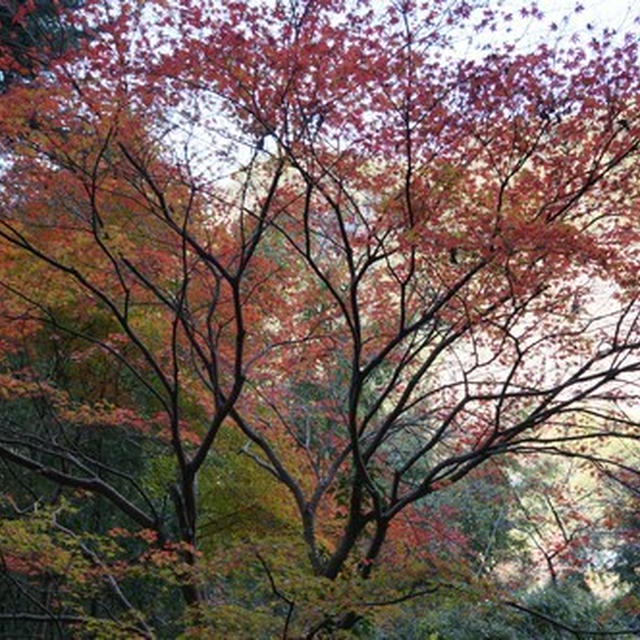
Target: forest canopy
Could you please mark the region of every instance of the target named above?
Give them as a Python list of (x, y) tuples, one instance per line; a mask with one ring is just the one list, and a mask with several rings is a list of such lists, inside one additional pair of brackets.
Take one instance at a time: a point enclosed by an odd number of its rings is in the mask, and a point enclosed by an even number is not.
[(638, 375), (640, 371), (640, 81), (637, 31), (624, 36), (606, 30), (520, 48), (502, 37), (516, 18), (545, 22), (536, 6), (484, 2), (292, 0), (288, 2), (36, 2), (2, 3), (0, 22), (0, 635), (51, 638), (425, 638), (441, 640), (631, 636), (638, 628)]

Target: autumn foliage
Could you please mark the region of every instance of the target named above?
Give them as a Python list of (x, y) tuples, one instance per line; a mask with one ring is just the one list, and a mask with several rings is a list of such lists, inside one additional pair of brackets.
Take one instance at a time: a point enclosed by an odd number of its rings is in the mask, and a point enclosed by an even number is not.
[[(14, 58), (12, 81), (0, 98), (0, 323), (0, 453), (4, 503), (0, 555), (12, 603), (0, 622), (110, 637), (331, 637), (390, 624), (409, 603), (456, 592), (518, 608), (512, 597), (515, 559), (507, 553), (507, 531), (520, 525), (519, 550), (535, 559), (532, 581), (548, 574), (553, 581), (591, 561), (582, 551), (595, 545), (593, 510), (582, 509), (580, 485), (556, 496), (564, 463), (600, 496), (606, 481), (635, 487), (636, 391), (640, 361), (639, 292), (640, 88), (636, 38), (595, 38), (520, 49), (496, 42), (463, 55), (460, 40), (498, 31), (515, 18), (509, 12), (435, 0), (425, 5), (334, 1), (197, 3), (151, 0), (58, 8), (83, 38), (40, 59), (36, 40), (27, 70), (2, 40), (0, 62)], [(24, 3), (13, 19), (20, 25), (39, 5)], [(519, 19), (537, 20), (535, 9), (524, 7)], [(544, 462), (550, 488), (535, 477)]]

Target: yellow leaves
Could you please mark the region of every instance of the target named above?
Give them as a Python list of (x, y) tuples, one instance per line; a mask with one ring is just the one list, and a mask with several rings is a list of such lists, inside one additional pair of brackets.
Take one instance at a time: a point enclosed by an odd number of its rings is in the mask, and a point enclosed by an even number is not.
[(16, 570), (27, 573), (38, 572), (45, 568), (49, 571), (61, 575), (66, 573), (70, 566), (73, 555), (69, 550), (59, 547), (47, 532), (40, 525), (30, 529), (27, 522), (19, 520), (3, 520), (0, 524), (0, 539), (11, 542), (4, 542), (2, 550), (3, 554), (10, 557), (8, 564)]
[(258, 605), (249, 610), (239, 605), (229, 604), (217, 604), (216, 606), (208, 607), (192, 608), (187, 615), (187, 630), (179, 636), (179, 640), (195, 639), (200, 640), (217, 640), (221, 638), (233, 638), (239, 640), (253, 640), (260, 637), (278, 637), (282, 629), (282, 621), (274, 615), (268, 606)]
[(64, 423), (78, 427), (106, 427), (110, 426), (125, 427), (141, 433), (151, 432), (153, 425), (159, 431), (161, 427), (157, 420), (147, 420), (134, 411), (125, 407), (118, 406), (105, 399), (94, 402), (73, 402), (68, 392), (58, 389), (47, 382), (39, 379), (32, 372), (26, 371), (0, 373), (0, 401), (13, 402), (28, 399), (44, 398), (58, 420)]
[(297, 535), (297, 528), (293, 526), (296, 516), (295, 507), (289, 492), (268, 473), (259, 467), (240, 451), (245, 443), (242, 436), (228, 426), (224, 426), (219, 435), (215, 453), (200, 473), (199, 480), (200, 505), (201, 511), (199, 536), (202, 550), (206, 556), (216, 552), (220, 544), (233, 546), (239, 541), (249, 538), (258, 539), (268, 536), (280, 535), (288, 539), (292, 534)]
[[(135, 531), (115, 529), (105, 535), (94, 533), (74, 533), (67, 524), (79, 515), (63, 496), (58, 505), (36, 508), (26, 515), (20, 514), (13, 518), (5, 517), (0, 523), (0, 556), (4, 569), (19, 575), (21, 581), (38, 587), (43, 581), (54, 596), (51, 605), (53, 611), (61, 611), (78, 615), (77, 632), (95, 638), (128, 640), (139, 637), (138, 632), (145, 623), (143, 614), (133, 607), (114, 608), (107, 620), (87, 612), (87, 601), (94, 598), (98, 601), (110, 601), (113, 584), (123, 589), (131, 579), (154, 582), (154, 595), (173, 589), (191, 577), (191, 568), (181, 558), (188, 549), (181, 543), (158, 545), (155, 532), (147, 530)], [(76, 495), (74, 499), (85, 500), (84, 496)], [(16, 511), (15, 505), (9, 505), (10, 511)]]
[(5, 400), (17, 398), (34, 397), (43, 395), (43, 390), (38, 383), (25, 380), (21, 377), (17, 377), (13, 374), (0, 374), (0, 399)]
[(10, 570), (31, 575), (45, 573), (63, 576), (70, 582), (84, 583), (88, 566), (80, 548), (69, 538), (56, 528), (56, 522), (63, 512), (70, 510), (64, 500), (61, 505), (49, 507), (37, 508), (26, 518), (4, 519), (0, 522), (0, 552)]
[(57, 412), (60, 419), (72, 424), (90, 426), (97, 426), (116, 425), (120, 423), (122, 419), (121, 411), (111, 403), (105, 400), (101, 400), (93, 404), (87, 404), (83, 403), (76, 405), (69, 404), (57, 407)]
[(0, 400), (9, 401), (38, 398), (47, 398), (52, 406), (61, 411), (65, 411), (69, 401), (68, 395), (64, 392), (52, 386), (46, 382), (36, 378), (28, 371), (17, 371), (19, 372), (4, 373), (0, 374)]

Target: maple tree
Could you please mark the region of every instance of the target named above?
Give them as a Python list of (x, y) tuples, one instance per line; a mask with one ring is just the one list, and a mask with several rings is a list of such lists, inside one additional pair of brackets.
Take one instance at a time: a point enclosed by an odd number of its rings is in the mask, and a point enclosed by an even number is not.
[(49, 0), (40, 0), (36, 2), (25, 0), (10, 0), (0, 5), (0, 91), (5, 91), (11, 83), (25, 76), (32, 76), (46, 67), (48, 61), (63, 54), (68, 48), (82, 36), (82, 31), (73, 25), (72, 12), (80, 7), (78, 0), (64, 0), (60, 2)]
[[(253, 609), (256, 628), (290, 637), (316, 637), (350, 629), (382, 608), (437, 591), (445, 581), (473, 582), (473, 572), (453, 559), (457, 548), (474, 549), (449, 496), (468, 477), (484, 481), (513, 458), (563, 457), (602, 473), (633, 473), (626, 458), (605, 442), (634, 442), (639, 432), (629, 409), (640, 361), (638, 314), (638, 79), (636, 42), (599, 40), (521, 53), (506, 44), (466, 60), (456, 54), (456, 27), (465, 20), (481, 33), (511, 19), (507, 12), (475, 11), (467, 3), (394, 4), (377, 11), (366, 4), (313, 0), (286, 5), (158, 3), (85, 4), (83, 26), (102, 25), (86, 42), (51, 61), (47, 73), (20, 79), (0, 99), (3, 183), (0, 221), (3, 412), (0, 425), (0, 454), (12, 485), (9, 523), (28, 505), (97, 502), (99, 548), (57, 542), (74, 517), (55, 522), (41, 557), (32, 547), (1, 550), (4, 565), (28, 578), (47, 565), (50, 547), (77, 568), (76, 583), (105, 574), (122, 612), (122, 632), (150, 636), (155, 616), (123, 595), (121, 584), (142, 579), (105, 566), (119, 534), (149, 542), (151, 551), (129, 544), (128, 551), (172, 588), (179, 588), (189, 609), (186, 634), (214, 630), (251, 635), (246, 609)], [(67, 623), (97, 625), (101, 616), (80, 614), (88, 601), (77, 596)], [(252, 575), (264, 583), (256, 602), (235, 603)], [(56, 619), (48, 603), (33, 617)], [(256, 517), (263, 529), (250, 534)], [(229, 520), (241, 533), (228, 534)]]

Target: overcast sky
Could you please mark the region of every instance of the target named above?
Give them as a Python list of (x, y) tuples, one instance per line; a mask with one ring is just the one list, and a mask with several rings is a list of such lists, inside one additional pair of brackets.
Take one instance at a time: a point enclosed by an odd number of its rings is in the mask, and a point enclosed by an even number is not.
[[(542, 21), (531, 19), (520, 19), (514, 28), (514, 32), (522, 42), (543, 40), (552, 41), (560, 35), (566, 36), (578, 32), (587, 37), (591, 34), (596, 35), (601, 34), (604, 28), (613, 29), (622, 34), (629, 32), (640, 33), (640, 26), (636, 21), (640, 14), (640, 2), (631, 0), (538, 0), (537, 5), (546, 17)], [(582, 5), (583, 9), (579, 12), (575, 10), (577, 4)], [(553, 23), (558, 28), (554, 31), (550, 28)], [(509, 0), (505, 0), (505, 6), (509, 6)]]

